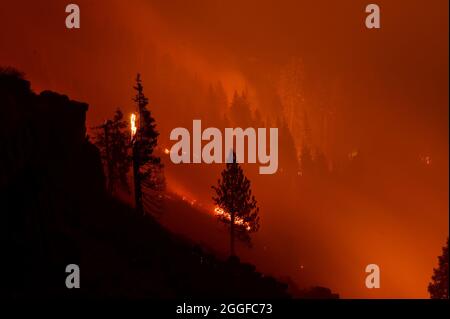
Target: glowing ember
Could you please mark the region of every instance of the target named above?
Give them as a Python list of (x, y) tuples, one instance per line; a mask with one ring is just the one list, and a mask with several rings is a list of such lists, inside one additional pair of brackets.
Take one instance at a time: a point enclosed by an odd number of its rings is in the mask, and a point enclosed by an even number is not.
[(136, 122), (136, 116), (133, 112), (130, 117), (131, 129), (131, 137), (132, 139), (135, 135), (137, 131)]
[[(215, 207), (214, 212), (215, 215), (226, 220), (230, 221), (231, 219), (231, 215), (227, 212), (225, 212), (222, 208), (218, 207)], [(238, 217), (235, 217), (235, 219), (234, 224), (240, 226), (244, 226), (247, 231), (250, 231), (251, 229), (251, 228), (248, 222), (245, 222), (242, 218)]]
[(426, 165), (428, 166), (432, 164), (432, 159), (430, 155), (422, 155), (421, 157), (420, 155), (420, 160)]

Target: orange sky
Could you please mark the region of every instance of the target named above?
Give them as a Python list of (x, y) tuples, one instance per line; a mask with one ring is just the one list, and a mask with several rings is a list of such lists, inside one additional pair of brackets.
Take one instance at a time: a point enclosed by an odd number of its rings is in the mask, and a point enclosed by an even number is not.
[[(175, 96), (186, 84), (163, 78), (165, 60), (177, 66), (183, 75), (203, 83), (221, 81), (230, 97), (234, 90), (248, 89), (252, 105), (269, 118), (276, 118), (282, 112), (272, 100), (276, 97), (279, 72), (294, 58), (300, 58), (304, 63), (306, 103), (304, 107), (312, 112), (324, 104), (335, 112), (335, 127), (329, 139), (328, 156), (337, 162), (353, 149), (363, 150), (368, 159), (365, 175), (369, 179), (385, 173), (376, 193), (359, 193), (336, 185), (327, 203), (317, 205), (292, 188), (274, 195), (263, 176), (254, 176), (255, 192), (258, 196), (265, 222), (257, 239), (274, 248), (267, 257), (257, 246), (248, 258), (267, 271), (330, 287), (345, 297), (427, 297), (426, 287), (448, 231), (448, 1), (376, 1), (382, 9), (382, 29), (369, 31), (364, 26), (366, 1), (231, 1), (183, 0), (75, 1), (81, 7), (81, 30), (66, 30), (64, 22), (66, 1), (50, 0), (44, 3), (18, 0), (3, 2), (0, 14), (0, 64), (13, 66), (25, 72), (35, 91), (51, 89), (89, 103), (88, 126), (95, 126), (109, 116), (118, 105), (128, 112), (132, 111), (133, 80), (137, 71), (143, 74), (144, 85), (161, 132), (161, 144), (167, 143), (167, 134), (177, 122), (178, 111), (170, 108), (176, 96), (168, 98), (163, 91)], [(210, 199), (210, 179), (198, 180), (193, 186), (190, 167), (174, 169), (169, 164), (166, 170), (168, 179), (183, 185), (200, 198)], [(433, 158), (433, 169), (427, 185), (411, 177), (407, 168), (423, 154)], [(378, 262), (382, 269), (382, 290), (369, 291), (363, 287), (364, 265)], [(304, 257), (307, 273), (299, 275), (297, 267)], [(208, 109), (201, 109), (199, 114), (208, 114)], [(211, 168), (213, 175), (221, 167)]]

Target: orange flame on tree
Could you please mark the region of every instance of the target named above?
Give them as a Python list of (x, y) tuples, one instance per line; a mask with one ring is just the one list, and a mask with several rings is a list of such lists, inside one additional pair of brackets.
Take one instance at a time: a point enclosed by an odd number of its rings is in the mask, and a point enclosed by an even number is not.
[(137, 131), (136, 122), (136, 116), (133, 112), (130, 117), (131, 129), (131, 136), (132, 140), (135, 135)]
[[(231, 219), (231, 214), (230, 214), (219, 207), (215, 207), (214, 212), (215, 215), (226, 220), (230, 221)], [(247, 221), (246, 223), (242, 218), (236, 216), (234, 222), (235, 225), (246, 227), (244, 228), (248, 231), (252, 230), (251, 229), (250, 225)]]

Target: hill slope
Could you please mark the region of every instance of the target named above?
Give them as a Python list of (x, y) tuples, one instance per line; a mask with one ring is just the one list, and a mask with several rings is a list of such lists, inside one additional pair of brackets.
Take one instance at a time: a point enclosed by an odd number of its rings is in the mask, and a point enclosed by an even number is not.
[[(70, 100), (67, 96), (47, 91), (37, 95), (30, 89), (30, 83), (14, 70), (0, 69), (0, 118), (5, 119), (0, 127), (0, 193), (2, 206), (1, 247), (3, 253), (2, 272), (6, 278), (0, 289), (1, 294), (11, 298), (32, 297), (129, 297), (136, 298), (159, 297), (230, 297), (283, 298), (288, 297), (286, 285), (256, 272), (254, 266), (241, 263), (236, 258), (221, 262), (213, 256), (202, 251), (200, 247), (165, 230), (151, 216), (140, 216), (130, 207), (108, 196), (105, 191), (105, 183), (98, 150), (86, 139), (85, 115), (89, 105)], [(65, 286), (65, 266), (74, 263), (80, 265), (81, 289), (68, 290)]]

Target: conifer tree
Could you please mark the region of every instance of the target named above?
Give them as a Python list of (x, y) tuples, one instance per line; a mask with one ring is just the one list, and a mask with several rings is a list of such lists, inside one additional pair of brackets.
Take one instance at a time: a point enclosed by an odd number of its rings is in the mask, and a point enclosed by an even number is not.
[(138, 212), (144, 213), (142, 196), (143, 194), (142, 188), (145, 186), (155, 189), (161, 188), (164, 181), (162, 171), (162, 165), (160, 159), (155, 153), (157, 145), (157, 139), (159, 135), (156, 129), (156, 125), (155, 120), (152, 116), (151, 112), (147, 109), (148, 101), (147, 97), (144, 95), (142, 81), (139, 73), (137, 74), (135, 87), (136, 94), (133, 100), (136, 103), (138, 115), (138, 124), (137, 131), (133, 139), (133, 168), (136, 208)]
[(239, 238), (246, 241), (250, 241), (249, 233), (259, 230), (259, 220), (257, 203), (255, 198), (252, 194), (250, 181), (245, 176), (241, 167), (236, 160), (236, 155), (233, 151), (232, 156), (232, 161), (226, 164), (226, 168), (221, 172), (221, 179), (218, 180), (218, 186), (212, 186), (216, 193), (213, 199), (215, 203), (224, 213), (218, 215), (220, 220), (230, 225), (230, 255), (234, 257), (235, 253), (234, 241), (236, 233)]
[(243, 128), (252, 127), (253, 122), (251, 109), (247, 94), (245, 91), (240, 94), (235, 91), (230, 107), (230, 115), (231, 119), (234, 123), (235, 126), (238, 126)]
[(432, 280), (428, 287), (428, 291), (432, 299), (449, 299), (449, 266), (448, 243), (448, 237), (447, 239), (447, 244), (443, 247), (442, 251), (443, 251), (442, 255), (438, 257), (438, 267), (433, 270)]
[(115, 113), (113, 119), (106, 120), (104, 124), (95, 128), (99, 131), (96, 136), (95, 144), (99, 147), (101, 153), (102, 159), (105, 163), (107, 179), (107, 190), (112, 195), (119, 185), (125, 190), (129, 191), (127, 175), (129, 171), (131, 163), (131, 159), (129, 155), (129, 144), (130, 136), (127, 129), (128, 123), (124, 120), (122, 111), (118, 108)]

